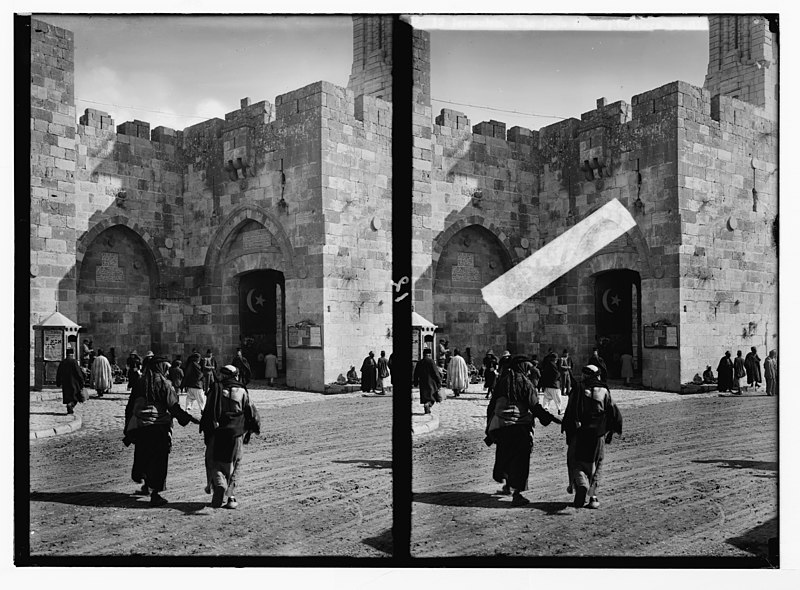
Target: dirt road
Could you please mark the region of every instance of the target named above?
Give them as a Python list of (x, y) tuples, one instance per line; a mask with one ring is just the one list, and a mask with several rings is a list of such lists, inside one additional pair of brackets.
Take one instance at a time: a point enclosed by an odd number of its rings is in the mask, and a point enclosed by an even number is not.
[(256, 391), (252, 396), (262, 414), (262, 436), (255, 436), (245, 450), (242, 475), (237, 487), (238, 510), (210, 509), (210, 497), (204, 493), (203, 440), (194, 424), (182, 429), (176, 422), (165, 498), (170, 502), (162, 508), (150, 509), (147, 500), (131, 495), (137, 486), (129, 479), (134, 447), (125, 448), (120, 440), (126, 394), (113, 393), (100, 400), (93, 399), (82, 407), (84, 427), (76, 433), (31, 442), (30, 466), (31, 480), (31, 555), (127, 556), (132, 555), (211, 556), (324, 556), (385, 557), (391, 554), (391, 398), (366, 400), (359, 395), (329, 396), (299, 392)]
[(777, 536), (777, 398), (763, 397), (672, 396), (670, 401), (651, 405), (618, 401), (624, 415), (624, 434), (607, 447), (605, 476), (599, 491), (600, 510), (572, 508), (565, 465), (566, 447), (557, 425), (536, 428), (527, 508), (510, 508), (510, 499), (494, 494), (501, 487), (490, 478), (495, 449), (485, 447), (482, 438), (486, 403), (479, 394), (446, 401), (440, 411), (458, 406), (468, 419), (459, 430), (445, 430), (414, 440), (414, 495), (412, 533), (412, 556), (420, 557), (495, 556), (614, 556), (618, 557), (673, 556), (757, 557), (768, 561), (767, 539)]

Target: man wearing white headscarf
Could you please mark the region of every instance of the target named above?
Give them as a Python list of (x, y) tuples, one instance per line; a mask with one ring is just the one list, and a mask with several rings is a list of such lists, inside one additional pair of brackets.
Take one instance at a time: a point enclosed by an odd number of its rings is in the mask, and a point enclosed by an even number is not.
[(450, 387), (453, 391), (455, 397), (459, 397), (462, 391), (467, 389), (469, 382), (469, 371), (465, 360), (460, 354), (459, 349), (455, 349), (448, 368), (448, 382)]
[(206, 493), (213, 493), (211, 507), (216, 508), (223, 506), (232, 510), (239, 506), (235, 496), (237, 472), (243, 455), (243, 445), (248, 444), (252, 433), (260, 434), (260, 417), (245, 385), (238, 379), (237, 368), (231, 365), (225, 365), (220, 372), (221, 380), (213, 382), (208, 392), (207, 402), (200, 421), (200, 430), (204, 435), (206, 447), (205, 461), (207, 480)]

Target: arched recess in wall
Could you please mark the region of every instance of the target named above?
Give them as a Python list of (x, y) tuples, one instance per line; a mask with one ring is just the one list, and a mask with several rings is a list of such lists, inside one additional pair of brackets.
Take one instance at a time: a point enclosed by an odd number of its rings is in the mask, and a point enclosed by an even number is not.
[(100, 234), (113, 227), (117, 226), (130, 230), (138, 240), (142, 242), (147, 251), (149, 260), (153, 262), (155, 273), (155, 282), (151, 287), (152, 296), (156, 298), (160, 284), (160, 278), (164, 276), (165, 264), (157, 246), (149, 232), (134, 221), (123, 215), (116, 215), (99, 222), (82, 235), (77, 241), (75, 271), (76, 280), (80, 283), (81, 269), (87, 251)]
[(286, 279), (303, 278), (305, 268), (295, 265), (294, 250), (289, 238), (280, 222), (268, 212), (254, 205), (243, 205), (231, 212), (215, 233), (207, 250), (204, 265), (205, 275), (211, 284), (215, 286), (222, 286), (223, 272), (220, 264), (230, 253), (230, 247), (237, 236), (244, 227), (253, 222), (261, 225), (274, 239), (280, 250), (283, 268), (277, 269), (283, 272)]
[(81, 337), (92, 340), (96, 349), (102, 348), (107, 351), (114, 346), (118, 358), (131, 349), (137, 349), (142, 353), (148, 349), (154, 349), (154, 345), (158, 340), (157, 317), (158, 307), (155, 302), (159, 292), (159, 275), (158, 262), (150, 246), (136, 230), (122, 224), (110, 224), (104, 229), (94, 228), (92, 232), (87, 232), (79, 245), (80, 253), (80, 264), (76, 264), (76, 288), (77, 322), (82, 326)]
[(484, 217), (479, 215), (471, 215), (471, 216), (460, 219), (451, 224), (448, 228), (439, 234), (434, 240), (431, 257), (431, 276), (435, 278), (439, 260), (444, 249), (456, 233), (470, 226), (478, 226), (488, 231), (493, 237), (502, 247), (504, 254), (507, 258), (506, 262), (511, 266), (518, 264), (522, 259), (516, 255), (515, 250), (512, 246), (505, 232), (498, 228)]
[(481, 289), (511, 268), (514, 261), (503, 235), (499, 235), (481, 223), (470, 223), (465, 220), (440, 236), (440, 242), (434, 246), (436, 255), (432, 265), (433, 322), (439, 326), (440, 338), (448, 339), (450, 348), (465, 349), (470, 346), (472, 355), (481, 355), (489, 348), (506, 348), (513, 338), (508, 332), (514, 313), (499, 319), (483, 298)]

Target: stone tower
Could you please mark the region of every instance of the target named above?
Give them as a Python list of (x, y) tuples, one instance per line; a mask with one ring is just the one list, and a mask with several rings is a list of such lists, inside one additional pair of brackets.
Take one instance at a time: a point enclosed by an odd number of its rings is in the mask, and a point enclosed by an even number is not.
[(392, 102), (392, 16), (369, 17), (359, 16), (353, 18), (353, 58), (352, 71), (348, 84), (348, 88), (354, 91), (356, 97), (364, 94)]
[(709, 64), (704, 86), (714, 96), (721, 94), (739, 99), (764, 109), (769, 117), (774, 119), (777, 115), (778, 81), (778, 35), (770, 30), (770, 23), (768, 19), (758, 15), (727, 15), (725, 16), (709, 16)]

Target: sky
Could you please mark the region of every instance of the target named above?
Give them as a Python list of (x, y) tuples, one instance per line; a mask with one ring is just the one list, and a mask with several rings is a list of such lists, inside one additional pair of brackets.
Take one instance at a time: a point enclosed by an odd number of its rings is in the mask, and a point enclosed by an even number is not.
[[(78, 116), (88, 107), (109, 112), (116, 124), (135, 119), (178, 129), (236, 110), (242, 97), (273, 102), (276, 96), (322, 79), (346, 87), (352, 64), (352, 22), (350, 16), (171, 16), (45, 15), (39, 18), (75, 32), (75, 91)], [(605, 20), (599, 27), (596, 19), (540, 17), (506, 19), (499, 17), (468, 18), (451, 16), (415, 18), (415, 25), (431, 32), (431, 87), (434, 116), (444, 107), (462, 111), (475, 123), (491, 119), (535, 129), (593, 109), (598, 97), (629, 102), (633, 95), (679, 79), (702, 87), (709, 51), (707, 25), (704, 18), (662, 18), (633, 23), (621, 19)], [(630, 28), (657, 28), (676, 25), (679, 30), (634, 31)], [(529, 30), (486, 31), (473, 29), (498, 26)], [(474, 28), (468, 31), (442, 30), (462, 26)], [(596, 30), (602, 27), (624, 29), (613, 31)], [(478, 107), (518, 111), (512, 113)]]

